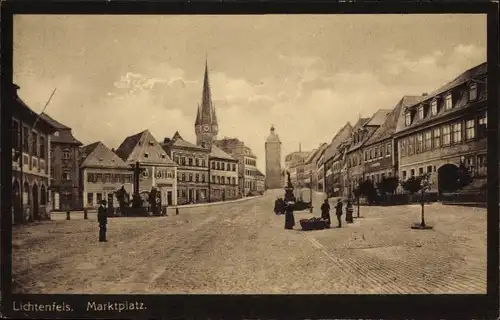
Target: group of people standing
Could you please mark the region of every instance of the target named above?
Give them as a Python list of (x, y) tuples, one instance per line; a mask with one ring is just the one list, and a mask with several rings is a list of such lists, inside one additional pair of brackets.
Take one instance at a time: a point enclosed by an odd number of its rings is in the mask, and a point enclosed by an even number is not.
[[(325, 199), (324, 202), (321, 207), (321, 218), (327, 221), (327, 224), (329, 228), (331, 224), (330, 211), (330, 205), (328, 199)], [(343, 203), (341, 199), (338, 199), (337, 203), (335, 207), (335, 212), (337, 219), (338, 223), (337, 227), (340, 228), (342, 227), (342, 222), (341, 218), (343, 214)], [(349, 199), (346, 205), (346, 211), (348, 211), (352, 212), (353, 208), (352, 207), (352, 203)]]

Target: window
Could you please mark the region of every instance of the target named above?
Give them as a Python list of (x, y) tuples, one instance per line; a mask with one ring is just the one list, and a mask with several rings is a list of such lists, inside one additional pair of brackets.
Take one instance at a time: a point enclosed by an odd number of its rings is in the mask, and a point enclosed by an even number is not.
[(211, 168), (214, 169), (215, 169), (215, 162), (211, 162)]
[(19, 122), (14, 120), (12, 122), (12, 132), (11, 136), (12, 140), (12, 148), (16, 150), (19, 150), (20, 145), (19, 144)]
[(70, 170), (65, 169), (63, 172), (62, 179), (64, 181), (70, 181), (71, 179), (71, 174)]
[(181, 165), (185, 165), (186, 163), (186, 158), (185, 157), (181, 157)]
[(236, 185), (236, 181), (235, 177), (232, 177), (232, 184), (235, 185)]
[(445, 100), (445, 110), (449, 110), (452, 109), (453, 103), (452, 98), (452, 94), (450, 93), (446, 95)]
[(432, 132), (430, 131), (426, 131), (424, 135), (425, 141), (425, 146), (424, 144), (425, 150), (430, 150), (432, 147)]
[(87, 193), (87, 204), (89, 205), (93, 205), (93, 193)]
[(460, 143), (462, 140), (462, 127), (461, 123), (455, 123), (457, 124), (453, 124), (452, 129), (453, 127), (453, 143)]
[(193, 159), (192, 158), (188, 158), (188, 165), (191, 166), (193, 165)]
[(149, 153), (147, 152), (145, 152), (144, 155), (145, 158), (148, 158), (149, 157)]
[(375, 147), (374, 150), (374, 159), (377, 159), (378, 157), (378, 147)]
[(441, 133), (440, 128), (437, 128), (433, 130), (433, 148), (437, 148), (440, 147), (441, 141)]
[(112, 182), (111, 179), (111, 174), (105, 174), (104, 179), (104, 183), (108, 183)]
[(370, 149), (370, 153), (369, 158), (370, 160), (374, 159), (374, 149)]
[(213, 176), (211, 177), (212, 183), (215, 183), (215, 176)]
[(220, 178), (220, 176), (217, 176), (216, 179), (216, 183), (219, 184), (221, 183)]
[(471, 101), (476, 100), (477, 96), (477, 84), (474, 82), (472, 82), (469, 86), (469, 100)]
[(144, 170), (142, 170), (142, 177), (144, 178), (148, 178), (149, 176), (149, 172), (147, 168), (144, 168)]
[(31, 135), (31, 144), (32, 144), (31, 148), (31, 152), (33, 156), (38, 156), (38, 135), (34, 132), (32, 132)]
[(433, 100), (431, 103), (431, 114), (432, 116), (436, 115), (438, 111), (437, 100)]
[(232, 166), (232, 171), (236, 171), (236, 164), (233, 163)]
[(485, 154), (483, 154), (477, 156), (477, 173), (481, 175), (486, 175), (487, 173), (487, 163), (486, 159), (487, 159)]
[(386, 157), (392, 156), (391, 155), (391, 143), (387, 143), (389, 144), (386, 144)]
[(40, 151), (39, 156), (41, 159), (45, 159), (46, 148), (45, 147), (45, 138), (44, 136), (40, 136), (39, 138), (39, 142), (40, 146), (39, 147)]
[(204, 167), (206, 166), (206, 163), (204, 159), (201, 161), (201, 166)]
[(413, 169), (411, 169), (410, 172), (411, 177), (414, 177), (415, 175), (415, 170)]
[(474, 139), (475, 135), (475, 120), (473, 119), (466, 121), (466, 139), (469, 140)]
[(97, 203), (100, 203), (102, 200), (102, 193), (96, 193), (96, 197)]
[(195, 164), (196, 166), (200, 166), (200, 159), (195, 159)]
[(102, 182), (102, 174), (100, 173), (97, 174), (96, 182)]
[(475, 167), (474, 166), (474, 158), (469, 156), (469, 157), (466, 158), (465, 164), (472, 176), (474, 176)]
[(225, 178), (227, 179), (227, 184), (231, 184), (231, 178), (229, 177)]
[(409, 137), (411, 138), (408, 138), (408, 155), (412, 155), (414, 152), (414, 141), (415, 141), (413, 137)]
[(405, 114), (405, 125), (407, 126), (411, 125), (411, 114), (408, 110)]
[(364, 156), (364, 160), (367, 161), (368, 159), (368, 151), (365, 151)]
[(403, 140), (400, 140), (399, 144), (400, 148), (401, 156), (406, 156), (406, 148), (407, 140), (405, 139), (401, 139)]
[(420, 119), (424, 119), (424, 108), (423, 106), (419, 106), (418, 109), (418, 118)]
[(433, 170), (432, 166), (427, 166), (427, 173), (432, 173), (432, 168)]
[(181, 175), (181, 181), (186, 181), (186, 175), (187, 174), (183, 173)]
[(423, 150), (423, 136), (420, 132), (418, 135), (417, 133), (417, 142), (416, 151), (418, 152), (422, 152)]
[(63, 151), (63, 159), (70, 159), (71, 157), (70, 150), (66, 149), (64, 150)]
[(449, 125), (444, 125), (442, 129), (443, 137), (442, 144), (446, 146), (446, 145), (450, 145), (451, 140), (450, 127)]
[(195, 181), (198, 182), (199, 182), (199, 174), (196, 174), (195, 177)]
[(23, 126), (23, 152), (29, 153), (29, 131), (28, 127)]
[(94, 180), (94, 174), (92, 173), (88, 173), (87, 176), (87, 182), (93, 182)]
[(483, 138), (487, 137), (487, 113), (486, 113), (478, 118), (478, 134), (479, 138)]
[(423, 167), (420, 167), (419, 170), (419, 176), (422, 176), (424, 174), (424, 170)]
[(193, 180), (193, 174), (191, 173), (189, 173), (189, 182), (192, 182)]
[(406, 180), (407, 176), (407, 171), (403, 170), (402, 172), (402, 176), (403, 180)]

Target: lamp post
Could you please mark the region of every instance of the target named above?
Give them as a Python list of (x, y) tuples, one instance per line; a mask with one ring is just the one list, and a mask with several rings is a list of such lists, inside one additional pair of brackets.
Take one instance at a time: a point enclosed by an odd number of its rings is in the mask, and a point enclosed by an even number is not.
[(313, 211), (313, 207), (312, 190), (312, 170), (309, 171), (310, 179), (310, 213), (314, 212)]

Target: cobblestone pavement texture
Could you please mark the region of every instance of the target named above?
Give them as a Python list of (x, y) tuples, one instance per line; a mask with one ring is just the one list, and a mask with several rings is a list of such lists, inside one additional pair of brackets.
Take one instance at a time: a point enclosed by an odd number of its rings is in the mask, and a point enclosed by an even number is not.
[(361, 207), (361, 218), (340, 228), (304, 232), (300, 230), (299, 219), (320, 215), (319, 208), (324, 196), (320, 194), (314, 194), (315, 209), (313, 214), (306, 211), (296, 213), (296, 225), (294, 230), (284, 230), (284, 216), (276, 216), (272, 211), (275, 198), (282, 195), (282, 191), (270, 190), (265, 196), (247, 201), (213, 206), (181, 209), (178, 216), (139, 218), (109, 218), (107, 243), (98, 243), (98, 225), (93, 214), (87, 220), (81, 219), (44, 221), (28, 226), (15, 226), (13, 232), (13, 277), (15, 292), (32, 293), (376, 293), (385, 294), (436, 293), (486, 293), (486, 210), (482, 209), (434, 204), (426, 206), (426, 222), (434, 226), (434, 230), (412, 230), (409, 225), (420, 220), (420, 207), (416, 205), (385, 207)]

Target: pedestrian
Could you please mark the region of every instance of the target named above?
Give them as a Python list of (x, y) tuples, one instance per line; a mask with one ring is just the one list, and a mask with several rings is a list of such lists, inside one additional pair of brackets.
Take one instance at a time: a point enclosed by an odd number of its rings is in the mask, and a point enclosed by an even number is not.
[(274, 206), (274, 211), (276, 215), (279, 215), (281, 213), (280, 210), (280, 200), (278, 197), (275, 201)]
[(327, 198), (326, 200), (325, 198), (324, 202), (321, 207), (321, 218), (325, 220), (326, 220), (327, 228), (330, 228), (331, 223), (330, 212), (330, 206)]
[(107, 224), (107, 215), (106, 204), (106, 200), (102, 200), (98, 209), (98, 213), (99, 231), (99, 242), (107, 242), (106, 238)]
[(285, 209), (285, 229), (293, 229), (293, 228), (295, 225), (295, 223), (293, 211), (293, 202), (287, 202)]
[(338, 228), (342, 228), (341, 217), (343, 213), (343, 204), (341, 199), (338, 199), (338, 201), (336, 207), (336, 214), (338, 222)]

